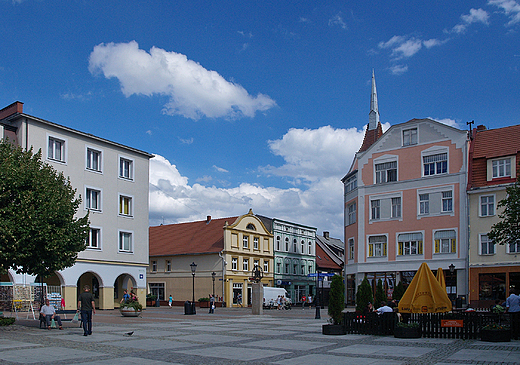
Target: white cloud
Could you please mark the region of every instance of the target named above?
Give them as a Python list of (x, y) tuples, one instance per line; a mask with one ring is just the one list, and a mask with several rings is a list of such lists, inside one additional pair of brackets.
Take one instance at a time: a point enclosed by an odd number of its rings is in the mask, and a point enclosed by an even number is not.
[(461, 33), (465, 32), (468, 26), (474, 23), (482, 23), (488, 25), (489, 15), (485, 10), (481, 9), (477, 9), (471, 8), (469, 14), (465, 14), (461, 15), (461, 23), (460, 23), (453, 27), (452, 32), (457, 33)]
[(194, 142), (194, 138), (193, 137), (188, 139), (184, 139), (179, 137), (178, 138), (181, 143), (190, 145), (191, 144)]
[(490, 0), (487, 4), (496, 6), (502, 9), (507, 16), (509, 16), (510, 20), (506, 25), (508, 26), (512, 26), (516, 24), (520, 23), (520, 5), (517, 1), (511, 0)]
[(456, 128), (461, 129), (460, 123), (455, 120), (449, 118), (445, 118), (441, 119), (429, 117), (431, 118), (428, 118), (436, 121), (447, 125)]
[(172, 115), (179, 115), (196, 120), (204, 116), (212, 118), (224, 117), (231, 119), (243, 117), (253, 117), (257, 111), (265, 111), (275, 106), (276, 102), (266, 95), (260, 94), (252, 96), (240, 85), (226, 80), (216, 72), (208, 70), (196, 62), (188, 59), (185, 55), (152, 47), (149, 53), (140, 49), (136, 41), (126, 43), (115, 43), (101, 44), (94, 47), (89, 59), (89, 69), (91, 73), (101, 72), (106, 78), (116, 78), (120, 81), (122, 93), (127, 97), (135, 94), (151, 96), (155, 94), (165, 95), (169, 96), (169, 101), (165, 106), (164, 113)]
[(213, 165), (213, 168), (217, 171), (223, 173), (228, 173), (229, 171), (223, 168), (219, 167), (215, 165)]
[(396, 75), (400, 75), (408, 71), (408, 67), (407, 65), (403, 65), (399, 64), (401, 65), (394, 65), (390, 67), (390, 70), (392, 74)]
[(414, 55), (422, 48), (423, 44), (422, 40), (412, 37), (397, 36), (393, 36), (389, 41), (385, 42), (380, 42), (378, 46), (382, 49), (391, 49), (391, 56), (396, 60), (404, 58), (408, 58)]
[(151, 130), (147, 130), (146, 133), (147, 134), (151, 136), (153, 134)]
[(330, 27), (335, 26), (339, 26), (343, 29), (347, 29), (347, 25), (343, 19), (341, 15), (341, 13), (336, 14), (336, 15), (329, 19), (328, 24)]

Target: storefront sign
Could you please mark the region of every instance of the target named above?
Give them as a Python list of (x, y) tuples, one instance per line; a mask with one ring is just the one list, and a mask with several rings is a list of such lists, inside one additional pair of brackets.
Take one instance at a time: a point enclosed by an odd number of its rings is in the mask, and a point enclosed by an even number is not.
[(441, 320), (441, 327), (463, 327), (463, 320)]

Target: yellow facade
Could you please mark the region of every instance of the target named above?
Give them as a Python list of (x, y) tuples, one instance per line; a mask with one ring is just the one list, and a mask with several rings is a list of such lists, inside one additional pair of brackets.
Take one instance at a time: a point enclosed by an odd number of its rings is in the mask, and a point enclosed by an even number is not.
[[(267, 286), (273, 286), (273, 271), (274, 267), (273, 254), (273, 235), (268, 231), (259, 218), (258, 219), (251, 210), (245, 215), (241, 216), (234, 222), (226, 222), (224, 229), (224, 249), (223, 256), (226, 262), (225, 269), (225, 285), (224, 292), (226, 305), (229, 307), (246, 306), (250, 303), (252, 291), (252, 283), (250, 280), (254, 266), (258, 265), (263, 272), (263, 276), (262, 283)], [(242, 298), (241, 304), (239, 298), (239, 294)]]

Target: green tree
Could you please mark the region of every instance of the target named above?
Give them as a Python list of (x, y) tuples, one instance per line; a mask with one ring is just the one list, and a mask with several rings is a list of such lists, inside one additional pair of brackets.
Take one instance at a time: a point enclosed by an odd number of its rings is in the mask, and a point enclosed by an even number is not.
[[(517, 180), (513, 185), (506, 188), (506, 192), (507, 196), (497, 204), (497, 208), (504, 208), (503, 212), (498, 215), (500, 221), (492, 226), (488, 234), (488, 238), (497, 244), (503, 245), (506, 244), (513, 244), (520, 245), (520, 174)], [(520, 164), (517, 169), (519, 172)]]
[(393, 293), (392, 294), (392, 299), (398, 300), (399, 301), (402, 297), (404, 294), (406, 290), (404, 286), (400, 280), (399, 282), (394, 289)]
[(373, 302), (373, 298), (372, 289), (369, 283), (367, 278), (365, 276), (362, 282), (359, 286), (356, 295), (356, 311), (361, 312), (363, 312), (367, 306), (369, 302)]
[(380, 278), (377, 283), (375, 297), (375, 307), (378, 308), (383, 301), (386, 305), (387, 300), (387, 296), (383, 288), (382, 281)]
[(89, 229), (88, 214), (81, 218), (74, 218), (82, 200), (75, 197), (76, 190), (72, 188), (70, 180), (47, 164), (41, 161), (41, 150), (34, 154), (32, 150), (26, 151), (5, 141), (0, 141), (0, 272), (5, 272), (11, 267), (18, 273), (24, 273), (46, 277), (57, 271), (74, 265), (78, 252), (85, 249)]
[(331, 282), (330, 287), (329, 302), (328, 309), (328, 313), (332, 320), (334, 324), (341, 324), (343, 315), (342, 312), (345, 308), (344, 287), (343, 281), (342, 277), (338, 275), (334, 275)]

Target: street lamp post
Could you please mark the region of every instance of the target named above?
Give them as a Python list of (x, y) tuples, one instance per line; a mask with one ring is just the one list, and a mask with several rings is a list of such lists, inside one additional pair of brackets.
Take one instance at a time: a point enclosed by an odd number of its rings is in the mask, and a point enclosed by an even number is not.
[(214, 299), (215, 297), (215, 281), (216, 273), (214, 272), (211, 273), (212, 279), (212, 293)]
[(319, 294), (319, 270), (316, 270), (316, 287), (315, 304), (316, 310), (315, 319), (321, 319), (320, 307)]
[(455, 266), (452, 264), (451, 263), (449, 267), (450, 277), (450, 299), (453, 303), (453, 295), (452, 291), (453, 287), (453, 275), (455, 270)]
[(192, 274), (192, 295), (193, 293), (192, 300), (192, 313), (196, 315), (195, 302), (194, 289), (194, 285), (195, 281), (194, 281), (197, 264), (196, 265), (193, 261), (191, 265), (190, 263), (190, 266)]

